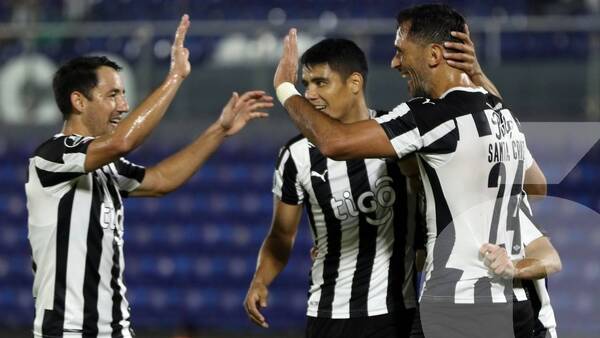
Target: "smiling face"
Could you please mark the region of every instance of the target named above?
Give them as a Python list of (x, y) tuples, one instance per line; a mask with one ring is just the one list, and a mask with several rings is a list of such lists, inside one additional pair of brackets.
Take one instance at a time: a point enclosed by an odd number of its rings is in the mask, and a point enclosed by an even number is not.
[(121, 78), (116, 70), (110, 67), (101, 66), (96, 71), (98, 81), (96, 86), (89, 91), (90, 100), (84, 96), (82, 96), (84, 104), (81, 110), (83, 122), (86, 127), (93, 136), (99, 136), (113, 132), (122, 117), (129, 109), (127, 101), (125, 97), (125, 90)]
[(427, 68), (425, 63), (426, 53), (426, 48), (409, 38), (410, 22), (404, 22), (397, 30), (395, 41), (395, 46), (396, 52), (391, 62), (391, 67), (399, 71), (403, 78), (408, 78), (408, 88), (409, 94), (413, 97), (430, 97), (426, 80), (428, 76)]
[(302, 69), (302, 81), (305, 87), (305, 97), (315, 108), (322, 111), (331, 117), (343, 122), (353, 110), (353, 106), (355, 103), (356, 95), (353, 93), (350, 82), (350, 77), (343, 79), (339, 72), (335, 71), (326, 63), (307, 66), (306, 64)]

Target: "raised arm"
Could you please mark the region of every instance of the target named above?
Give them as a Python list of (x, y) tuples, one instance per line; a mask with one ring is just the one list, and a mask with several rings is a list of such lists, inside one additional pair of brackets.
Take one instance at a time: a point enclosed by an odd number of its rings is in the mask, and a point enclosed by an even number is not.
[(160, 162), (156, 165), (148, 168), (141, 184), (130, 196), (146, 196), (157, 197), (162, 196), (176, 189), (186, 182), (205, 162), (218, 148), (227, 136), (233, 135), (240, 131), (251, 119), (267, 117), (267, 113), (258, 110), (272, 107), (272, 98), (262, 91), (251, 91), (244, 93), (240, 98), (235, 92), (223, 109), (221, 117), (193, 142), (181, 150)]
[(89, 172), (114, 161), (138, 147), (158, 124), (172, 101), (182, 82), (190, 74), (191, 68), (188, 58), (190, 53), (184, 46), (185, 36), (190, 24), (189, 18), (186, 13), (182, 18), (177, 30), (171, 52), (171, 63), (170, 70), (162, 84), (125, 118), (120, 122), (112, 134), (104, 135), (95, 139), (90, 143), (85, 161), (85, 170)]
[(284, 203), (276, 197), (274, 199), (274, 213), (271, 228), (260, 249), (257, 261), (256, 271), (252, 280), (246, 297), (244, 301), (244, 307), (249, 318), (256, 324), (264, 328), (268, 328), (268, 324), (260, 309), (268, 306), (268, 288), (272, 282), (286, 266), (293, 246), (301, 216), (302, 209), (302, 205), (293, 205)]
[(484, 73), (477, 59), (474, 43), (471, 39), (468, 25), (465, 24), (465, 32), (461, 32), (455, 31), (451, 32), (452, 36), (462, 41), (463, 42), (445, 42), (444, 46), (446, 49), (444, 56), (450, 66), (464, 71), (470, 78), (473, 83), (484, 88), (489, 92), (498, 97), (501, 98), (500, 92), (489, 78)]
[(294, 123), (307, 138), (320, 149), (323, 155), (338, 160), (357, 158), (372, 158), (397, 156), (384, 131), (377, 122), (371, 120), (348, 124), (344, 124), (315, 109), (309, 102), (298, 93), (294, 86), (297, 80), (298, 58), (297, 38), (295, 29), (291, 29), (284, 41), (283, 53), (274, 76), (274, 85), (277, 90), (278, 97), (288, 112)]

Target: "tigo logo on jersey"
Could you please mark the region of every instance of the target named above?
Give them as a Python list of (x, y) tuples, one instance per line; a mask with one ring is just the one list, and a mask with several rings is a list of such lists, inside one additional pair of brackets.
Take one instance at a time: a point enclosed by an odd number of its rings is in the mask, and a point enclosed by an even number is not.
[[(390, 220), (393, 216), (393, 206), (396, 200), (396, 195), (394, 190), (391, 186), (392, 178), (388, 176), (383, 176), (376, 181), (375, 186), (375, 191), (367, 191), (361, 194), (355, 203), (351, 193), (347, 191), (343, 192), (343, 198), (340, 200), (332, 197), (330, 202), (335, 215), (339, 220), (345, 220), (349, 217), (357, 217), (361, 211), (365, 214), (367, 222), (372, 225), (377, 226), (384, 224)], [(383, 215), (378, 218), (372, 218), (371, 216), (377, 217), (377, 215)]]

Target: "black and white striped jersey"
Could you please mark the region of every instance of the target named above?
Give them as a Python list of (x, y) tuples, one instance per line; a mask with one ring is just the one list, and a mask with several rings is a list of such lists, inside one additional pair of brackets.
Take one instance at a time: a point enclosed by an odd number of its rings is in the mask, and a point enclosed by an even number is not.
[(28, 178), (25, 188), (27, 199), (29, 239), (32, 250), (34, 277), (33, 293), (36, 308), (33, 333), (37, 337), (60, 337), (65, 336), (82, 337), (131, 337), (129, 304), (125, 297), (126, 288), (123, 282), (124, 261), (123, 256), (123, 213), (122, 194), (136, 189), (144, 178), (145, 168), (134, 165), (122, 158), (95, 171), (86, 173), (84, 167), (87, 149), (93, 138), (75, 135), (67, 136), (58, 134), (38, 147), (33, 156), (29, 161)]
[(329, 318), (350, 318), (371, 316), (389, 313), (395, 309), (414, 308), (416, 304), (416, 286), (414, 258), (415, 224), (419, 216), (416, 196), (408, 193), (407, 180), (401, 173), (396, 161), (376, 159), (336, 161), (326, 157), (304, 137), (300, 136), (293, 139), (281, 149), (274, 176), (273, 192), (282, 202), (293, 205), (304, 204), (307, 212), (314, 242), (319, 251), (311, 269), (307, 315), (312, 317)]
[(427, 202), (426, 218), (428, 231), (427, 256), (425, 268), (425, 281), (421, 297), (421, 301), (438, 301), (456, 303), (467, 303), (506, 302), (512, 300), (512, 283), (490, 276), (478, 252), (483, 243), (505, 245), (510, 254), (522, 253), (519, 209), (524, 172), (533, 162), (518, 122), (498, 98), (488, 93), (484, 89), (456, 87), (449, 90), (438, 99), (417, 98), (398, 106), (391, 112), (376, 119), (383, 128), (399, 158), (416, 151)]

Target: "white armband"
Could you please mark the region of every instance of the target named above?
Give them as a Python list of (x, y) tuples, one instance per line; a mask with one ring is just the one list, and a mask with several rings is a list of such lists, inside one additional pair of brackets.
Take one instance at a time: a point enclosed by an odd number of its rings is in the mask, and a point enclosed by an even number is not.
[(292, 83), (288, 82), (282, 82), (276, 89), (276, 95), (281, 104), (284, 105), (286, 100), (292, 96), (297, 95), (301, 96), (301, 95)]

